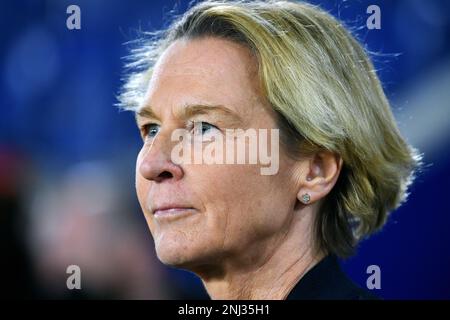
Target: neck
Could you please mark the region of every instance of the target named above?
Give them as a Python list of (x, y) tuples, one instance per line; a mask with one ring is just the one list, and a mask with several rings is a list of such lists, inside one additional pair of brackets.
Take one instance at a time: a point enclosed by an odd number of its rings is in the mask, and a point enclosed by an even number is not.
[[(282, 236), (264, 241), (264, 245), (257, 244), (264, 249), (248, 248), (241, 254), (246, 256), (246, 260), (252, 263), (245, 263), (238, 261), (229, 263), (225, 266), (216, 267), (196, 272), (200, 276), (207, 291), (212, 299), (226, 300), (231, 299), (256, 299), (261, 300), (268, 299), (272, 300), (285, 299), (301, 278), (324, 257), (324, 253), (315, 250), (311, 224), (300, 220), (292, 222), (288, 231)], [(255, 253), (249, 260), (250, 253)]]

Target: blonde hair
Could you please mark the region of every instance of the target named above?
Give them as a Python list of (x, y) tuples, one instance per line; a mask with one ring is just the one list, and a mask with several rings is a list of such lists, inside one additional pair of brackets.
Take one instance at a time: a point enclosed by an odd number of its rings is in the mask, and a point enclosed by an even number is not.
[(360, 239), (371, 234), (383, 226), (389, 214), (403, 203), (409, 195), (407, 191), (421, 162), (421, 155), (402, 138), (373, 65), (364, 49), (345, 27), (328, 13), (311, 4), (280, 1), (223, 1), (206, 1), (196, 5), (178, 19), (166, 30), (152, 34), (132, 52), (132, 60), (127, 66), (132, 69), (119, 97), (120, 107), (135, 111), (141, 102), (151, 76), (152, 68), (161, 54), (170, 44), (179, 39), (193, 39), (206, 36), (218, 37), (241, 43), (252, 51), (258, 63), (260, 79), (265, 96), (279, 116), (285, 145), (290, 154), (303, 155), (326, 149), (340, 155), (344, 164), (337, 182), (331, 192), (326, 196), (316, 219), (316, 238), (320, 248), (342, 257), (349, 256)]

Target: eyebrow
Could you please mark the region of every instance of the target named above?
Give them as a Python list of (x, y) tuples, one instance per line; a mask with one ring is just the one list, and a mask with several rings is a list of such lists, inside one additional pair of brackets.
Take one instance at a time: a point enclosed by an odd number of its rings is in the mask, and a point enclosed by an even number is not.
[[(188, 119), (198, 115), (217, 113), (221, 114), (237, 123), (242, 124), (244, 123), (243, 119), (236, 113), (223, 105), (192, 104), (188, 104), (183, 107), (181, 111), (177, 112), (177, 116), (183, 119)], [(136, 112), (136, 117), (141, 117), (148, 118), (159, 119), (150, 106), (146, 106), (137, 111)]]
[(159, 119), (150, 107), (143, 107), (136, 111), (135, 113), (136, 121), (138, 117), (148, 118)]

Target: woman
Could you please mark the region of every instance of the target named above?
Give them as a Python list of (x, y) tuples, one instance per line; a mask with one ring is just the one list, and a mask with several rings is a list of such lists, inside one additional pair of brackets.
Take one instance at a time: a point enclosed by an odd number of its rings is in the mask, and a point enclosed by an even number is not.
[[(373, 66), (362, 47), (342, 25), (327, 13), (312, 5), (287, 2), (203, 2), (193, 7), (166, 30), (153, 36), (134, 51), (130, 65), (135, 71), (129, 76), (120, 98), (122, 108), (134, 111), (144, 143), (136, 162), (136, 185), (138, 198), (154, 240), (158, 258), (165, 264), (192, 271), (200, 277), (210, 297), (216, 299), (370, 299), (372, 295), (356, 286), (340, 270), (335, 257), (349, 257), (359, 241), (381, 228), (390, 213), (406, 199), (408, 187), (420, 162), (420, 156), (401, 136)], [(240, 131), (279, 132), (278, 168), (274, 174), (263, 174), (254, 163), (174, 161), (174, 149), (182, 145), (184, 149), (197, 142), (194, 157), (216, 141), (242, 141), (250, 148), (251, 141), (241, 134), (227, 135), (231, 129)], [(185, 130), (184, 138), (175, 141), (172, 134), (177, 130)], [(274, 139), (268, 145), (275, 153), (278, 140)], [(214, 155), (236, 149), (214, 149)]]

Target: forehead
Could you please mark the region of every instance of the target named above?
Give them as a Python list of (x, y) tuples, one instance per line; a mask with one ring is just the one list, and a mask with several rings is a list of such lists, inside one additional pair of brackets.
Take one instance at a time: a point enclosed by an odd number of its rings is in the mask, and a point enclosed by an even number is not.
[[(257, 100), (261, 99), (257, 70), (257, 63), (250, 50), (243, 46), (231, 41), (209, 37), (199, 39), (189, 40), (181, 39), (176, 41), (168, 47), (155, 65), (146, 96), (146, 100), (150, 99), (151, 105), (156, 103), (152, 100), (170, 99), (171, 104), (180, 104), (206, 102), (216, 104), (239, 103), (243, 100)], [(208, 101), (197, 101), (203, 99)]]
[(155, 74), (164, 75), (196, 74), (206, 76), (228, 76), (232, 74), (245, 77), (251, 75), (253, 76), (255, 72), (256, 62), (249, 49), (241, 45), (228, 40), (210, 37), (190, 40), (182, 39), (175, 41), (163, 54), (155, 67)]

